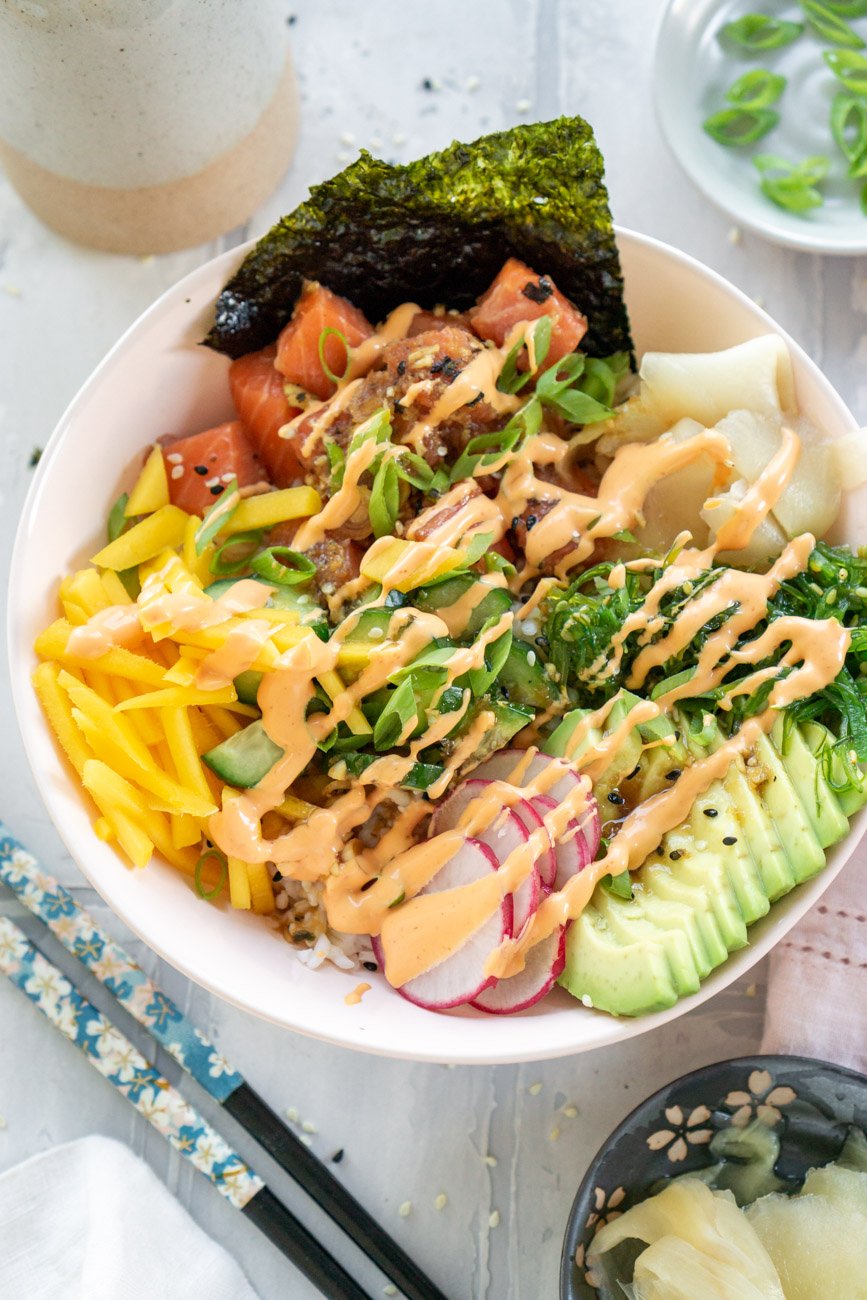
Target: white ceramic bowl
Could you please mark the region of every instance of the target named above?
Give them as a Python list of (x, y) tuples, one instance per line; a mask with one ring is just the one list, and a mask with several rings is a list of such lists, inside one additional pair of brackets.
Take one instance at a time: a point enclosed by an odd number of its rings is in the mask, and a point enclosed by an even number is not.
[[(329, 967), (309, 972), (280, 937), (254, 916), (204, 904), (173, 869), (159, 861), (136, 873), (94, 835), (84, 798), (58, 754), (30, 685), (35, 634), (55, 616), (58, 577), (88, 559), (102, 535), (106, 509), (122, 488), (122, 471), (155, 436), (169, 430), (192, 433), (228, 416), (227, 359), (199, 346), (214, 298), (246, 250), (233, 250), (196, 270), (168, 292), (133, 325), (89, 379), (60, 422), (40, 462), (19, 526), (10, 586), (9, 631), (12, 690), (28, 757), (48, 811), (79, 867), (113, 910), (168, 962), (219, 996), (276, 1024), (346, 1046), (397, 1057), (444, 1062), (504, 1062), (555, 1057), (614, 1043), (681, 1015), (740, 976), (772, 947), (821, 895), (851, 853), (867, 818), (863, 812), (820, 876), (773, 906), (769, 916), (751, 929), (751, 944), (709, 977), (700, 992), (664, 1012), (629, 1021), (586, 1010), (559, 989), (526, 1014), (496, 1018), (473, 1012), (434, 1015), (405, 1001), (378, 976), (360, 1006), (343, 1003), (359, 976)], [(636, 348), (690, 351), (719, 349), (772, 330), (781, 333), (792, 353), (800, 408), (832, 437), (854, 428), (853, 417), (810, 359), (749, 298), (690, 257), (648, 237), (621, 230), (619, 237)], [(857, 544), (867, 542), (866, 493), (860, 497), (861, 522), (850, 499), (839, 521), (839, 536)]]

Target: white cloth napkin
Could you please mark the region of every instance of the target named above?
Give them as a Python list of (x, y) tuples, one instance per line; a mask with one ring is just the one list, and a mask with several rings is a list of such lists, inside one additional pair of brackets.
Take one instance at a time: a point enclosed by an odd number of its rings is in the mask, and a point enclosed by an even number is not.
[(7, 1300), (257, 1300), (236, 1261), (203, 1232), (148, 1167), (122, 1144), (101, 1136), (90, 1136), (44, 1152), (0, 1175), (0, 1295)]
[(767, 1012), (761, 1051), (773, 1054), (797, 1054), (818, 1058), (867, 1072), (867, 846), (866, 842), (804, 919), (776, 947), (771, 955)]

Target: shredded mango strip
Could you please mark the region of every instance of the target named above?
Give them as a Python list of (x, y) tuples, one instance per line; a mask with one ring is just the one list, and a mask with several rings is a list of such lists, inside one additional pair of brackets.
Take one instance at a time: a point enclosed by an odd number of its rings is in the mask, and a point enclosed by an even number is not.
[[(206, 802), (211, 802), (211, 793), (197, 749), (187, 709), (166, 707), (159, 712), (171, 758), (179, 779), (191, 790), (197, 792)], [(192, 808), (186, 810), (193, 812)]]
[(68, 696), (58, 682), (59, 672), (57, 665), (45, 662), (37, 666), (32, 679), (36, 693), (45, 714), (64, 752), (77, 773), (81, 775), (85, 764), (92, 755), (75, 722)]
[(251, 863), (246, 865), (251, 906), (254, 913), (261, 914), (267, 914), (273, 911), (275, 904), (271, 876), (265, 863)]
[(248, 873), (248, 864), (238, 859), (230, 857), (228, 863), (229, 888), (231, 905), (237, 909), (250, 911), (252, 904), (250, 881)]
[(233, 535), (237, 533), (268, 528), (280, 523), (317, 514), (322, 508), (322, 502), (318, 493), (312, 487), (295, 487), (243, 498), (223, 529), (224, 534)]

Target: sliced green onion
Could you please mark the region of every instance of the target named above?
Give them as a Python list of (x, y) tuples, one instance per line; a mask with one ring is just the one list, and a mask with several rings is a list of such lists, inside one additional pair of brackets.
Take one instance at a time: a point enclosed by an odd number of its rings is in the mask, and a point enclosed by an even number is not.
[[(349, 343), (345, 335), (340, 331), (332, 327), (326, 327), (320, 333), (318, 343), (318, 354), (321, 367), (328, 378), (336, 385), (342, 383), (348, 373), (351, 360)], [(345, 348), (345, 364), (343, 373), (338, 376), (329, 367), (325, 357), (325, 344), (329, 336), (337, 337)]]
[(853, 51), (837, 49), (823, 52), (823, 57), (827, 65), (842, 84), (855, 95), (867, 95), (867, 57)]
[(774, 18), (763, 14), (748, 14), (723, 26), (719, 33), (719, 39), (736, 45), (745, 50), (752, 52), (779, 48), (794, 41), (804, 30), (804, 24)]
[(535, 365), (533, 369), (519, 370), (519, 363), (521, 356), (525, 351), (529, 356), (529, 348), (525, 337), (508, 352), (496, 386), (499, 391), (511, 394), (517, 394), (541, 367), (549, 352), (552, 332), (552, 319), (545, 315), (537, 319), (532, 334), (532, 339)]
[(400, 482), (397, 467), (393, 459), (383, 457), (376, 471), (368, 504), (368, 514), (376, 539), (393, 533), (400, 508)]
[(581, 384), (582, 391), (609, 409), (613, 405), (618, 383), (629, 371), (629, 354), (625, 352), (618, 352), (606, 358), (587, 357)]
[(834, 98), (830, 118), (832, 134), (839, 149), (850, 164), (860, 158), (867, 148), (867, 103), (856, 96), (840, 91)]
[(427, 494), (439, 494), (446, 490), (449, 485), (448, 473), (443, 469), (433, 470), (422, 457), (406, 448), (400, 448), (400, 459), (394, 462), (399, 478)]
[(835, 45), (853, 49), (865, 49), (865, 41), (840, 15), (834, 12), (825, 5), (814, 0), (802, 0), (802, 7), (808, 22), (817, 35)]
[(316, 566), (308, 556), (284, 546), (274, 546), (260, 552), (253, 557), (250, 563), (251, 570), (266, 581), (281, 586), (294, 586), (308, 582), (316, 574)]
[(450, 482), (454, 484), (466, 478), (473, 477), (476, 472), (496, 463), (501, 457), (515, 450), (524, 438), (534, 436), (541, 424), (542, 408), (537, 395), (528, 401), (511, 419), (503, 430), (477, 435), (471, 439), (451, 470)]
[(727, 92), (726, 97), (731, 104), (742, 109), (763, 109), (769, 107), (778, 101), (784, 90), (787, 83), (785, 76), (763, 69), (754, 69), (744, 74), (734, 82)]
[(867, 0), (825, 0), (825, 7), (835, 13), (846, 18), (857, 18), (867, 15)]
[(214, 503), (205, 513), (201, 523), (197, 529), (194, 537), (195, 553), (200, 555), (221, 529), (229, 522), (240, 502), (240, 495), (238, 482), (235, 476), (225, 487), (223, 492)]
[(210, 560), (209, 568), (211, 573), (219, 577), (229, 577), (241, 574), (250, 568), (250, 560), (261, 543), (264, 530), (254, 530), (235, 534), (220, 545)]
[(867, 216), (867, 183), (861, 187), (860, 196), (860, 204), (862, 212)]
[(115, 502), (111, 508), (107, 520), (107, 534), (109, 542), (114, 542), (122, 533), (128, 522), (125, 515), (125, 511), (129, 498), (129, 494), (124, 492)]
[(830, 166), (829, 160), (823, 156), (812, 156), (796, 164), (775, 155), (760, 154), (753, 157), (753, 163), (762, 175), (761, 184), (762, 193), (778, 206), (797, 215), (805, 213), (821, 205), (824, 200), (817, 187), (826, 177)]
[(488, 573), (495, 572), (502, 572), (508, 577), (514, 576), (516, 572), (515, 565), (510, 562), (502, 555), (498, 551), (490, 550), (485, 553), (484, 557), (485, 568)]
[(624, 529), (612, 534), (612, 540), (625, 543), (636, 543), (638, 539), (634, 535), (629, 529)]
[(391, 413), (388, 408), (382, 408), (375, 412), (356, 429), (348, 445), (347, 456), (351, 456), (366, 442), (372, 439), (377, 443), (384, 443), (389, 441), (391, 437)]
[(346, 456), (342, 447), (332, 439), (327, 438), (323, 441), (329, 465), (330, 473), (329, 489), (332, 494), (339, 490), (342, 485), (345, 469)]
[(703, 122), (703, 130), (719, 143), (728, 147), (738, 147), (756, 142), (770, 132), (779, 122), (779, 114), (770, 109), (746, 108), (729, 108), (714, 113)]
[[(573, 353), (563, 359), (541, 376), (537, 384), (536, 395), (541, 403), (556, 410), (571, 423), (586, 425), (608, 418), (612, 415), (611, 409), (597, 400), (584, 389), (587, 359), (581, 353)], [(598, 379), (598, 372), (594, 372), (592, 387)]]
[[(202, 899), (209, 901), (215, 898), (224, 888), (228, 871), (227, 859), (224, 854), (216, 848), (212, 847), (205, 850), (196, 862), (194, 872), (194, 883), (196, 891)], [(220, 864), (221, 872), (217, 885), (210, 891), (204, 889), (201, 878), (201, 873), (207, 861), (212, 858)]]
[(466, 553), (466, 558), (465, 562), (468, 568), (480, 560), (494, 540), (494, 535), (491, 531), (484, 533), (477, 533), (473, 535), (465, 549)]

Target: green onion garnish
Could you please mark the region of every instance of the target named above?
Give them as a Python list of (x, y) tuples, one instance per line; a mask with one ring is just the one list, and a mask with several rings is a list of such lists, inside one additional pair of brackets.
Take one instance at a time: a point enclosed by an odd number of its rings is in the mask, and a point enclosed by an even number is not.
[(855, 95), (867, 95), (867, 57), (854, 51), (837, 49), (823, 52), (823, 57), (827, 65), (842, 84)]
[(316, 566), (309, 557), (286, 546), (273, 546), (254, 555), (250, 562), (250, 567), (254, 573), (269, 582), (282, 586), (295, 586), (308, 582), (316, 574)]
[(237, 576), (250, 568), (250, 560), (261, 543), (264, 530), (257, 530), (235, 534), (221, 544), (212, 557), (209, 566), (211, 573), (219, 577)]
[[(212, 847), (205, 850), (197, 860), (194, 871), (194, 883), (196, 891), (203, 900), (212, 901), (222, 890), (225, 884), (228, 871), (227, 860), (224, 854), (216, 848)], [(221, 872), (217, 885), (210, 891), (204, 889), (201, 878), (201, 873), (208, 859), (214, 859), (220, 864)]]
[(129, 493), (123, 493), (115, 502), (110, 510), (107, 521), (107, 534), (109, 542), (114, 542), (123, 532), (128, 522), (125, 515), (125, 511), (129, 498)]
[(763, 14), (749, 14), (724, 25), (719, 34), (719, 38), (750, 52), (761, 51), (779, 48), (794, 41), (804, 30), (803, 24), (774, 18)]
[(753, 157), (753, 163), (762, 175), (761, 186), (762, 192), (779, 207), (799, 215), (823, 204), (823, 196), (816, 187), (825, 179), (829, 168), (829, 160), (823, 156), (813, 156), (795, 164), (775, 155), (760, 154)]
[(368, 513), (372, 529), (376, 538), (388, 535), (393, 532), (400, 508), (400, 481), (397, 467), (393, 459), (383, 456), (375, 473), (371, 493), (368, 504)]
[(726, 97), (730, 104), (743, 109), (761, 109), (768, 108), (778, 101), (787, 84), (785, 77), (765, 69), (754, 69), (744, 74), (734, 82), (727, 92)]
[(205, 548), (229, 521), (240, 503), (240, 493), (237, 478), (233, 477), (225, 486), (223, 491), (213, 505), (209, 507), (195, 533), (194, 542), (196, 555), (201, 555)]
[[(351, 359), (350, 354), (350, 345), (345, 335), (340, 331), (332, 327), (326, 327), (320, 333), (318, 343), (318, 354), (320, 363), (325, 374), (335, 385), (339, 385), (346, 377), (348, 373)], [(339, 376), (330, 369), (325, 357), (325, 343), (330, 335), (340, 340), (345, 350), (345, 363), (343, 373)]]
[(728, 147), (738, 147), (756, 142), (770, 132), (779, 123), (779, 114), (770, 109), (732, 107), (717, 112), (708, 117), (703, 124), (703, 129), (717, 142)]
[(814, 0), (802, 0), (802, 7), (808, 22), (817, 35), (832, 44), (850, 49), (865, 49), (865, 42), (843, 17), (831, 10), (826, 4), (818, 3)]

